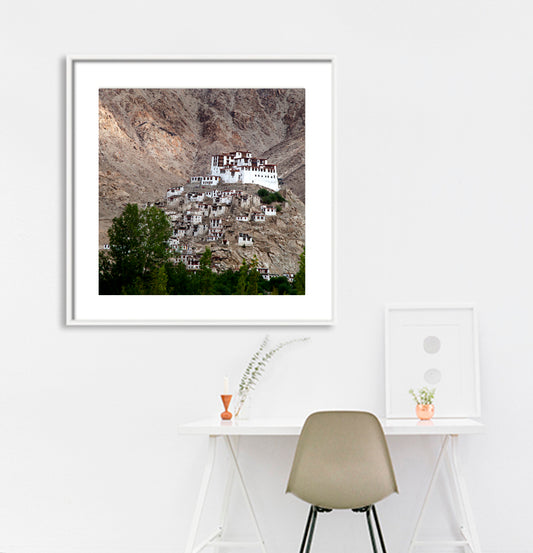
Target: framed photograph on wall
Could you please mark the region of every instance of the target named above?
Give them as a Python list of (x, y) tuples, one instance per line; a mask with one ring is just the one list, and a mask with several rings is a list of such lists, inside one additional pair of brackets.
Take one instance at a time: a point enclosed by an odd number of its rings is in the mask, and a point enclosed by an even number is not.
[(385, 311), (386, 395), (386, 417), (391, 418), (415, 418), (415, 406), (408, 390), (424, 387), (436, 388), (435, 403), (435, 418), (480, 417), (478, 342), (477, 319), (474, 305), (421, 306), (400, 305), (388, 306)]
[(108, 325), (308, 324), (325, 325), (333, 323), (333, 59), (329, 57), (147, 57), (71, 56), (67, 60), (67, 325)]

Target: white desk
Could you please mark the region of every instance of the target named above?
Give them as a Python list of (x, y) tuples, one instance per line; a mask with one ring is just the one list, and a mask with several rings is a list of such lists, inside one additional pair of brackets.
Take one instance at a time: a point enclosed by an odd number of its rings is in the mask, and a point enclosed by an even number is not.
[[(179, 430), (180, 434), (190, 434), (209, 436), (208, 454), (189, 537), (185, 553), (198, 553), (207, 546), (227, 547), (248, 546), (257, 546), (266, 553), (265, 543), (261, 532), (238, 460), (235, 440), (245, 436), (299, 436), (304, 419), (270, 418), (232, 421), (226, 422), (216, 418), (211, 418), (180, 425)], [(408, 553), (420, 546), (462, 546), (473, 553), (481, 553), (479, 542), (467, 492), (461, 473), (456, 451), (458, 436), (462, 434), (472, 434), (484, 432), (484, 425), (472, 419), (437, 419), (427, 422), (422, 422), (415, 419), (381, 420), (386, 436), (424, 436), (433, 435), (442, 436), (442, 442), (412, 536)], [(429, 497), (432, 491), (439, 471), (447, 459), (446, 465), (454, 489), (458, 518), (458, 523), (463, 539), (432, 542), (418, 540), (418, 534)], [(218, 438), (222, 439), (227, 446), (232, 464), (232, 470), (228, 477), (220, 521), (214, 532), (197, 545), (197, 532), (216, 456), (216, 443)], [(243, 542), (227, 541), (223, 539), (230, 493), (234, 474), (236, 474), (244, 494), (258, 538), (256, 542)]]

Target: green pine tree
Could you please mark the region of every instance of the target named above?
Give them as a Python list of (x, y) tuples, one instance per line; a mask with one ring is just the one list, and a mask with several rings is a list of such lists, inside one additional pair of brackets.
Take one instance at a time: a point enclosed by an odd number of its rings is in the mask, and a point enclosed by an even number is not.
[(212, 270), (212, 250), (207, 246), (200, 260), (200, 269), (198, 273), (199, 289), (199, 294), (204, 295), (212, 295), (215, 291), (215, 275)]
[(167, 295), (167, 287), (168, 277), (164, 266), (160, 266), (152, 271), (150, 275), (148, 293), (151, 295)]
[(258, 258), (254, 255), (250, 264), (249, 267), (248, 279), (247, 283), (246, 292), (249, 295), (258, 295), (259, 291), (259, 279), (261, 278), (260, 274), (258, 270)]
[(296, 294), (301, 295), (305, 295), (305, 247), (300, 255), (299, 265), (299, 269), (294, 278), (293, 284), (296, 291)]
[(243, 257), (242, 263), (239, 269), (236, 290), (235, 295), (244, 295), (247, 293), (248, 273), (249, 267), (245, 259)]
[(119, 217), (114, 218), (111, 226), (108, 232), (110, 245), (109, 254), (100, 257), (100, 275), (103, 293), (114, 294), (143, 294), (149, 290), (154, 271), (164, 265), (169, 258), (168, 241), (172, 232), (170, 222), (165, 214), (155, 206), (140, 210), (137, 204), (128, 204)]

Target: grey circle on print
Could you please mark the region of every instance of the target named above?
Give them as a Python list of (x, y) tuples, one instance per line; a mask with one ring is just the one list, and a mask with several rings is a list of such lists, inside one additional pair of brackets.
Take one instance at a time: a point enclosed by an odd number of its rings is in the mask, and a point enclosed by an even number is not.
[(441, 381), (442, 375), (441, 371), (437, 369), (428, 369), (424, 374), (424, 378), (427, 383), (432, 385), (436, 385), (437, 384)]
[(428, 336), (424, 339), (423, 346), (423, 347), (426, 352), (426, 353), (433, 354), (437, 353), (440, 349), (441, 345), (441, 342), (439, 338), (435, 336)]

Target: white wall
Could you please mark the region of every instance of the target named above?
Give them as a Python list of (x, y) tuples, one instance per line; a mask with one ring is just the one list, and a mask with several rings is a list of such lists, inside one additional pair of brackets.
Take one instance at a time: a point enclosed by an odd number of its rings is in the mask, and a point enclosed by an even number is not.
[[(525, 1), (365, 1), (249, 4), (250, 20), (259, 17), (267, 30), (263, 41), (253, 25), (230, 37), (218, 32), (230, 19), (214, 1), (177, 3), (172, 1), (5, 2), (2, 15), (1, 152), (2, 207), (0, 247), (2, 261), (0, 395), (0, 551), (12, 553), (163, 553), (183, 551), (206, 447), (204, 438), (177, 436), (178, 423), (219, 412), (218, 392), (226, 373), (235, 381), (267, 329), (275, 339), (309, 335), (312, 341), (285, 351), (271, 366), (255, 397), (256, 413), (302, 414), (317, 408), (364, 408), (383, 414), (383, 307), (386, 302), (475, 301), (480, 315), (483, 416), (488, 433), (462, 440), (461, 453), (484, 553), (533, 553), (530, 415), (533, 357), (531, 343), (533, 306), (531, 248), (533, 221), (531, 214), (533, 123), (533, 5)], [(338, 57), (337, 219), (338, 318), (334, 328), (64, 328), (64, 78), (66, 53), (137, 54), (256, 53), (332, 53)], [(242, 460), (271, 553), (297, 551), (307, 509), (301, 502), (283, 494), (295, 441), (289, 438), (243, 441)], [(438, 441), (394, 438), (390, 445), (402, 494), (382, 502), (382, 518), (391, 551), (405, 551)], [(324, 518), (317, 535), (315, 552), (351, 551), (368, 547), (363, 522), (344, 513)], [(436, 512), (427, 522), (425, 529), (443, 533), (450, 527)], [(216, 45), (197, 42), (198, 27), (221, 38)], [(248, 521), (234, 522), (233, 532), (246, 531)], [(26, 197), (40, 198), (28, 205)]]

